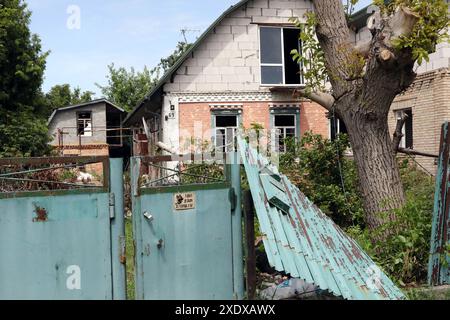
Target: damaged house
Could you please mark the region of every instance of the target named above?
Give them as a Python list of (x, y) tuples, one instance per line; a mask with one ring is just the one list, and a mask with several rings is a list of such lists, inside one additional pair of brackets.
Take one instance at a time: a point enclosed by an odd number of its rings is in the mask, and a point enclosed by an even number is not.
[[(137, 134), (149, 133), (150, 154), (154, 154), (157, 141), (163, 142), (168, 148), (182, 153), (189, 150), (192, 139), (206, 141), (218, 150), (226, 151), (233, 142), (236, 129), (240, 127), (249, 128), (256, 125), (277, 134), (272, 135), (271, 143), (281, 152), (285, 151), (284, 140), (290, 137), (298, 139), (308, 130), (332, 139), (338, 132), (346, 132), (345, 124), (338, 119), (331, 119), (324, 108), (311, 101), (294, 97), (295, 89), (305, 87), (301, 67), (293, 61), (290, 54), (292, 49), (298, 49), (301, 53), (301, 44), (298, 39), (299, 31), (291, 21), (291, 17), (298, 17), (302, 20), (306, 12), (314, 10), (311, 0), (242, 0), (223, 13), (162, 78), (157, 85), (144, 100), (124, 121), (124, 127), (133, 127), (136, 136), (135, 141), (141, 141)], [(403, 129), (404, 137), (400, 146), (438, 154), (440, 127), (443, 121), (450, 119), (450, 99), (446, 96), (450, 93), (449, 65), (450, 49), (447, 44), (441, 44), (436, 53), (430, 56), (430, 62), (419, 67), (417, 80), (408, 91), (397, 97), (392, 107), (389, 119), (393, 134), (397, 118), (404, 114), (409, 116)], [(350, 41), (357, 44), (372, 37), (366, 25), (373, 8), (366, 8), (354, 14), (351, 20), (352, 35)], [(417, 161), (428, 171), (435, 173), (436, 167), (434, 161), (427, 158), (417, 157)], [(138, 150), (136, 143), (134, 150)]]

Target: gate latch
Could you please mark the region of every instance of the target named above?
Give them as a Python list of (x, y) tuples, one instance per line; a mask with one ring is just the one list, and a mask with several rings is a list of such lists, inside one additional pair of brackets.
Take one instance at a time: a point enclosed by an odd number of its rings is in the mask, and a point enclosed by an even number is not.
[(149, 212), (145, 211), (143, 214), (146, 219), (150, 222), (153, 222), (154, 219), (153, 214), (152, 216)]
[(115, 217), (115, 195), (114, 193), (110, 193), (109, 196), (109, 205), (110, 219), (114, 219)]

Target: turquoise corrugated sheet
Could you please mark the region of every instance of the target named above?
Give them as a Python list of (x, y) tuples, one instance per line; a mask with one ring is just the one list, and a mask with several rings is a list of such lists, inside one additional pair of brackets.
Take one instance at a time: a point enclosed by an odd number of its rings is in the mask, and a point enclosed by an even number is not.
[[(293, 277), (303, 279), (309, 283), (317, 285), (321, 290), (327, 290), (337, 296), (353, 300), (384, 300), (405, 299), (404, 295), (384, 273), (377, 267), (375, 263), (360, 247), (356, 242), (347, 235), (294, 185), (272, 165), (243, 139), (238, 137), (239, 147), (247, 175), (269, 262), (278, 271), (284, 271)], [(284, 195), (279, 197), (282, 202), (286, 202), (289, 206), (288, 212), (272, 201), (272, 195), (280, 192)], [(271, 187), (267, 181), (276, 178)]]

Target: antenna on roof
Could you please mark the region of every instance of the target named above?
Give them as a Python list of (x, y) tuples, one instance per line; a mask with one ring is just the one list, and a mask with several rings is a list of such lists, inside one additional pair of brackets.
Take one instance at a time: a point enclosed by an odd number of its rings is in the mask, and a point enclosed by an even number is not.
[(181, 28), (181, 33), (184, 39), (184, 42), (187, 43), (188, 43), (186, 35), (188, 33), (199, 33), (202, 31), (198, 29), (194, 29), (184, 28), (182, 30)]

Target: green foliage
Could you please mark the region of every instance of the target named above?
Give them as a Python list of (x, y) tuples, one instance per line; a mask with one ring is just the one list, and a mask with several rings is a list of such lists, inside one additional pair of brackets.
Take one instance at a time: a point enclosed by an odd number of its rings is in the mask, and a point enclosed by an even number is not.
[(155, 85), (157, 81), (157, 77), (154, 70), (149, 70), (146, 66), (142, 72), (136, 72), (133, 66), (129, 71), (123, 67), (117, 68), (112, 64), (108, 66), (109, 71), (108, 80), (108, 85), (104, 86), (96, 85), (100, 88), (103, 95), (109, 100), (128, 111), (130, 111), (137, 106)]
[(111, 101), (122, 107), (127, 111), (133, 110), (149, 93), (153, 87), (155, 87), (161, 75), (169, 70), (191, 45), (183, 42), (179, 42), (174, 52), (169, 56), (160, 60), (160, 62), (155, 68), (151, 69), (144, 67), (143, 71), (139, 72), (132, 68), (129, 71), (123, 67), (117, 68), (112, 64), (108, 66), (109, 72), (107, 85), (103, 86), (96, 84), (101, 90), (102, 94)]
[(67, 106), (74, 105), (86, 102), (93, 100), (94, 93), (90, 91), (86, 91), (82, 92), (79, 86), (72, 90), (69, 84), (54, 85), (42, 98), (41, 106), (41, 113), (45, 118), (49, 117), (53, 110), (59, 108)]
[(373, 234), (369, 234), (367, 230), (361, 230), (361, 228), (355, 227), (349, 229), (348, 233), (357, 239), (362, 246), (389, 275), (401, 285), (424, 282), (426, 278), (427, 272), (433, 207), (434, 185), (433, 179), (405, 160), (401, 165), (401, 174), (407, 197), (407, 203), (403, 208), (395, 210), (396, 217), (396, 221), (388, 223), (374, 232), (385, 234), (385, 230), (395, 230), (398, 231), (389, 236), (384, 242), (373, 245), (371, 241)]
[(384, 0), (374, 0), (375, 4), (379, 6), (385, 15), (391, 15), (400, 7), (408, 7), (419, 16), (419, 20), (416, 24), (411, 35), (401, 37), (392, 42), (397, 50), (408, 49), (412, 51), (413, 58), (420, 64), (424, 61), (429, 61), (429, 54), (433, 53), (436, 49), (436, 45), (440, 42), (449, 40), (448, 32), (441, 32), (449, 27), (448, 3), (443, 0), (398, 0), (392, 1), (386, 4)]
[(0, 157), (33, 157), (46, 155), (51, 151), (47, 143), (49, 142), (48, 130), (45, 119), (37, 118), (28, 110), (16, 112), (5, 110), (0, 110)]
[(31, 14), (23, 0), (3, 0), (0, 4), (0, 157), (11, 156), (36, 156), (45, 154), (48, 150), (47, 143), (49, 138), (47, 134), (46, 121), (40, 118), (36, 107), (41, 101), (40, 89), (43, 81), (43, 76), (48, 52), (42, 52), (40, 39), (35, 35), (31, 33), (29, 27)]
[(331, 141), (322, 137), (322, 136), (306, 132), (298, 144), (293, 141), (287, 141), (288, 152), (280, 156), (280, 170), (289, 177), (292, 182), (297, 185), (302, 192), (325, 213), (341, 226), (346, 227), (353, 225), (363, 225), (363, 211), (360, 196), (357, 190), (357, 180), (356, 169), (352, 160), (345, 157), (344, 153), (349, 147), (348, 137), (345, 135), (340, 135), (338, 139)]
[(316, 37), (316, 31), (317, 21), (315, 13), (311, 12), (305, 13), (306, 23), (302, 23), (298, 18), (291, 18), (290, 21), (294, 23), (301, 30), (299, 38), (302, 44), (302, 52), (298, 52), (298, 49), (293, 49), (291, 53), (293, 60), (299, 63), (303, 69), (305, 81), (307, 85), (307, 91), (320, 90), (324, 90), (327, 80), (327, 75), (325, 63), (325, 56)]

